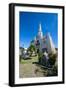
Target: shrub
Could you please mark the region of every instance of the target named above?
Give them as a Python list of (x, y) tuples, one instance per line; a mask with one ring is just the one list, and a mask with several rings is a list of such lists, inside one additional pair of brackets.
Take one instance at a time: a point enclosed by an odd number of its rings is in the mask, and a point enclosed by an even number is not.
[(53, 75), (58, 75), (58, 68), (59, 67), (55, 66), (53, 68)]
[(54, 65), (56, 60), (57, 55), (55, 54), (50, 54), (49, 57), (49, 61), (50, 65)]
[(38, 60), (39, 64), (46, 66), (47, 62), (46, 64), (46, 59), (42, 52), (38, 53), (38, 58), (39, 62)]
[(39, 63), (41, 63), (42, 57), (43, 57), (43, 53), (41, 51), (40, 53), (39, 51), (38, 56)]

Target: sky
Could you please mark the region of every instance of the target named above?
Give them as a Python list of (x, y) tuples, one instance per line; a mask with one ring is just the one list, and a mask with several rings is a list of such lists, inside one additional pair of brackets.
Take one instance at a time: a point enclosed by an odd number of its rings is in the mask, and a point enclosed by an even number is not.
[(28, 48), (30, 44), (30, 43), (35, 37), (38, 33), (39, 24), (41, 23), (43, 35), (45, 35), (49, 32), (52, 38), (53, 42), (55, 45), (55, 47), (58, 47), (58, 17), (57, 13), (47, 13), (43, 12), (45, 13), (30, 12), (20, 12), (19, 15), (19, 46), (21, 47)]

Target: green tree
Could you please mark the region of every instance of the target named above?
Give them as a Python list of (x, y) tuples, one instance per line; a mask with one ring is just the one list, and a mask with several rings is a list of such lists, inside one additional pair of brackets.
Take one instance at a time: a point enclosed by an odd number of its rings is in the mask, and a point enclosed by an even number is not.
[(35, 52), (36, 54), (36, 47), (35, 46), (31, 44), (29, 48), (28, 47), (28, 51), (30, 51), (30, 56), (32, 56), (32, 53)]

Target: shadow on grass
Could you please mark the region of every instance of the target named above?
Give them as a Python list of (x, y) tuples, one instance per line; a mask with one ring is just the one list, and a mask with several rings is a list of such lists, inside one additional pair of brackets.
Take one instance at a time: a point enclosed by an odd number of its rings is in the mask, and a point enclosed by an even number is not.
[(33, 58), (30, 57), (28, 58), (21, 58), (24, 60), (28, 60)]
[(52, 68), (52, 66), (49, 67), (38, 62), (34, 62), (31, 64), (37, 64), (35, 65), (40, 66), (41, 69), (46, 69), (51, 70)]
[(33, 62), (33, 64), (35, 64), (41, 68), (42, 69), (47, 69), (47, 67), (43, 65), (38, 62)]
[(38, 62), (34, 62), (31, 64), (40, 64)]

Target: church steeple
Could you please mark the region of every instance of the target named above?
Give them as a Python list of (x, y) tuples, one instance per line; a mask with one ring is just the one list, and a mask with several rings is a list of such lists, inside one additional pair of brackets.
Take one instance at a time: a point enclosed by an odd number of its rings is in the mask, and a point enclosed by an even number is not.
[(41, 23), (39, 24), (38, 35), (41, 39), (43, 36), (42, 30)]
[(39, 25), (39, 32), (42, 32), (41, 23)]

